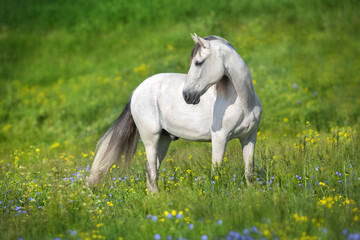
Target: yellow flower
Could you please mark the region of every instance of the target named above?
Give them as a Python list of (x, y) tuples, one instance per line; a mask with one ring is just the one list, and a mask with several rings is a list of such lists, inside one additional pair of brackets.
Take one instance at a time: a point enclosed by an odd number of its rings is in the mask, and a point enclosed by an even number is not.
[(146, 75), (147, 73), (148, 66), (144, 64), (141, 64), (141, 65), (133, 69), (134, 73), (138, 73), (142, 75)]
[(322, 182), (318, 183), (322, 186), (328, 186), (324, 183)]
[(288, 122), (289, 121), (287, 117), (286, 116), (283, 120), (284, 122)]
[(170, 51), (174, 50), (174, 49), (173, 45), (169, 44), (167, 44), (167, 50)]
[(171, 214), (174, 216), (176, 216), (176, 210), (172, 210)]
[(263, 233), (266, 238), (269, 238), (271, 235), (271, 233), (267, 230), (263, 230)]
[(3, 126), (3, 131), (6, 132), (11, 128), (11, 125), (9, 124), (7, 124)]
[(56, 142), (54, 142), (53, 145), (50, 146), (50, 149), (56, 148), (60, 146), (60, 143)]
[(187, 169), (187, 173), (190, 174), (191, 172), (191, 170), (189, 169)]
[(215, 180), (218, 180), (219, 176), (215, 176)]

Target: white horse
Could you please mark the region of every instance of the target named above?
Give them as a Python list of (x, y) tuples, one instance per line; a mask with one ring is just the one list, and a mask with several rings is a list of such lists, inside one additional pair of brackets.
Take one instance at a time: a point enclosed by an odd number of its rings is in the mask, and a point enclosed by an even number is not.
[(147, 186), (149, 192), (158, 192), (158, 171), (172, 140), (179, 138), (194, 141), (212, 141), (212, 167), (222, 163), (227, 142), (232, 139), (237, 138), (241, 141), (245, 170), (245, 176), (247, 183), (251, 185), (254, 168), (254, 151), (257, 135), (257, 128), (261, 119), (262, 109), (260, 101), (255, 91), (248, 68), (233, 46), (226, 40), (217, 36), (208, 36), (203, 38), (190, 34), (196, 44), (191, 54), (191, 64), (188, 74), (170, 73), (157, 74), (143, 81), (135, 90), (130, 100), (120, 116), (100, 140), (97, 146), (97, 152), (91, 170), (91, 174), (87, 182), (90, 187), (96, 184), (112, 165), (125, 153), (125, 162), (129, 163), (135, 152), (139, 136), (140, 135), (145, 147), (147, 159), (146, 168)]

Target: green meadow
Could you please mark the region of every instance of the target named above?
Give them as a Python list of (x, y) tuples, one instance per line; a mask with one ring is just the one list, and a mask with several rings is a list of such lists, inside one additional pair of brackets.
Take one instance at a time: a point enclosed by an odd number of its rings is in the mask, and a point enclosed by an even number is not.
[[(301, 1), (279, 0), (209, 1), (172, 0), (156, 1), (35, 0), (31, 1), (0, 0), (0, 239), (85, 239), (202, 239), (360, 239), (360, 46), (360, 5), (358, 1), (310, 0)], [(198, 143), (179, 140), (172, 143), (160, 169), (159, 194), (151, 195), (146, 191), (145, 170), (146, 155), (141, 140), (129, 170), (121, 162), (110, 169), (102, 184), (91, 189), (84, 185), (92, 162), (97, 141), (122, 111), (135, 88), (146, 78), (160, 72), (188, 72), (190, 54), (194, 44), (189, 34), (195, 32), (200, 36), (217, 35), (228, 40), (247, 63), (263, 108), (256, 149), (254, 186), (246, 186), (240, 142), (233, 140), (228, 143), (224, 164), (216, 174), (211, 175), (211, 143)]]

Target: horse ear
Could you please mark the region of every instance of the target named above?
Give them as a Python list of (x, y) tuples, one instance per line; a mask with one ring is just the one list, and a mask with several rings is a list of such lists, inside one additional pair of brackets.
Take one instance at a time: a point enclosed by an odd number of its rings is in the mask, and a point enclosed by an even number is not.
[(210, 47), (210, 43), (206, 40), (202, 38), (197, 36), (199, 43), (201, 46), (201, 47), (206, 49)]
[(195, 32), (193, 35), (192, 33), (190, 34), (194, 42), (197, 43), (199, 42), (198, 38)]

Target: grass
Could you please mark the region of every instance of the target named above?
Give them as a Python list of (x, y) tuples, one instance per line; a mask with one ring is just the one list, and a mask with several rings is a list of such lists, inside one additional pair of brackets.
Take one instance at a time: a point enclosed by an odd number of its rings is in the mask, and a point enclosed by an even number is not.
[[(150, 3), (141, 1), (131, 3), (110, 1), (102, 3), (95, 1), (38, 1), (34, 2), (2, 1), (0, 12), (0, 239), (11, 239), (165, 239), (170, 236), (174, 239), (251, 239), (358, 239), (360, 223), (359, 170), (359, 74), (359, 4), (355, 1), (315, 1), (301, 2), (283, 0), (279, 1), (232, 1), (216, 4), (212, 1), (194, 2), (167, 1)], [(246, 186), (240, 144), (234, 140), (229, 143), (224, 165), (214, 177), (210, 177), (211, 147), (210, 143), (192, 143), (180, 140), (173, 143), (161, 168), (160, 193), (153, 196), (147, 194), (145, 184), (145, 152), (140, 143), (128, 176), (121, 164), (111, 169), (103, 185), (90, 190), (83, 185), (89, 170), (97, 140), (122, 110), (136, 86), (147, 77), (159, 72), (187, 72), (192, 43), (190, 31), (202, 36), (213, 34), (222, 36), (232, 43), (248, 65), (264, 109), (256, 149), (256, 181), (253, 187)]]

